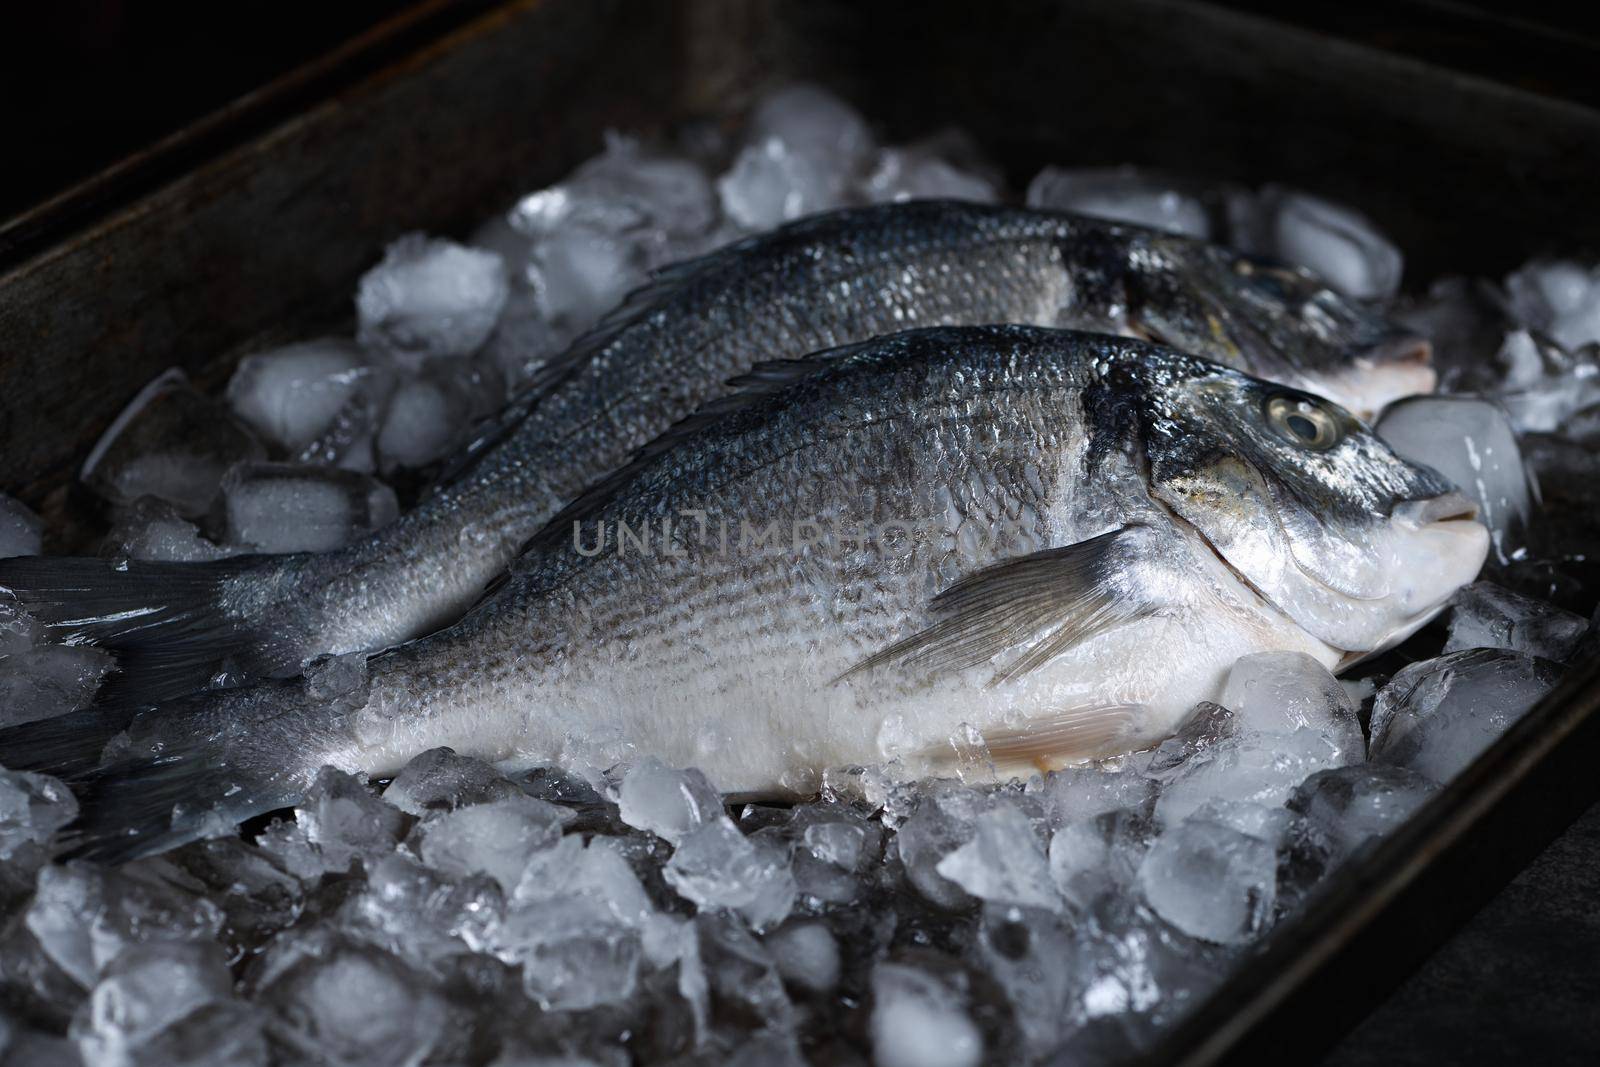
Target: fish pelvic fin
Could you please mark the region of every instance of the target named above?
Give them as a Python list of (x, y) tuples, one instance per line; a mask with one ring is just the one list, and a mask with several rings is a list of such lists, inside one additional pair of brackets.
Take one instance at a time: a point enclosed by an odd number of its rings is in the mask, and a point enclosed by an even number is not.
[(1143, 546), (1148, 530), (1141, 526), (1127, 526), (1072, 544), (1005, 560), (958, 580), (931, 600), (928, 611), (939, 618), (925, 628), (864, 659), (839, 676), (835, 681), (880, 668), (897, 667), (930, 682), (937, 677), (988, 663), (1014, 649), (1021, 652), (999, 664), (989, 684), (995, 687), (1033, 672), (1076, 645), (1115, 626), (1156, 613), (1158, 608), (1127, 574), (1125, 564)]
[[(1120, 754), (1132, 748), (1139, 735), (1138, 725), (1146, 710), (1146, 706), (1135, 702), (1071, 707), (1047, 716), (1037, 717), (1017, 727), (997, 727), (979, 732), (987, 757), (999, 773), (1023, 777), (1057, 770), (1069, 765)], [(932, 762), (948, 761), (951, 749), (931, 749), (921, 754)]]
[(284, 639), (254, 616), (230, 610), (226, 597), (230, 585), (242, 577), (261, 582), (264, 589), (273, 588), (291, 573), (300, 556), (251, 556), (197, 563), (127, 561), (120, 563), (91, 558), (34, 556), (0, 559), (0, 596), (9, 593), (55, 642), (99, 646), (115, 654), (117, 665), (96, 694), (96, 707), (134, 707), (154, 703), (201, 689), (231, 662), (259, 675), (299, 666), (298, 650), (277, 647)]

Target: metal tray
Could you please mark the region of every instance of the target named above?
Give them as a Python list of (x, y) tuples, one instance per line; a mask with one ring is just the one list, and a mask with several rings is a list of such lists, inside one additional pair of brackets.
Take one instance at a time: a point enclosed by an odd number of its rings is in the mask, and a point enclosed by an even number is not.
[[(1412, 282), (1451, 272), (1499, 273), (1535, 254), (1600, 250), (1600, 217), (1587, 201), (1600, 166), (1600, 112), (1220, 7), (1170, 0), (996, 0), (990, 4), (763, 0), (528, 0), (473, 4), (434, 0), (0, 229), (0, 486), (72, 528), (71, 471), (116, 412), (153, 374), (176, 363), (203, 383), (220, 381), (240, 353), (346, 319), (354, 281), (387, 241), (411, 228), (460, 234), (519, 193), (552, 181), (595, 150), (603, 129), (658, 130), (692, 115), (736, 113), (766, 83), (801, 76), (835, 87), (898, 138), (962, 125), (1019, 181), (1043, 163), (1137, 162), (1243, 182), (1285, 181), (1361, 205), (1407, 250)], [(1153, 1061), (1190, 1064), (1253, 1060), (1290, 1048), (1302, 1062), (1333, 1042), (1600, 794), (1600, 664), (1587, 663), (1409, 823), (1344, 874), (1165, 1040)]]

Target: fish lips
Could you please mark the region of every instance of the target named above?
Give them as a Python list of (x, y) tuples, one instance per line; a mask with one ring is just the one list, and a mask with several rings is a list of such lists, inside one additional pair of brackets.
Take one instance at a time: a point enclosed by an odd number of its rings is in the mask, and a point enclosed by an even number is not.
[(1154, 493), (1180, 521), (1193, 528), (1209, 548), (1265, 602), (1310, 635), (1341, 652), (1363, 656), (1399, 641), (1437, 614), (1457, 588), (1475, 578), (1487, 554), (1489, 538), (1471, 503), (1454, 492), (1398, 505), (1388, 518), (1342, 535), (1325, 530), (1319, 544), (1337, 557), (1335, 564), (1367, 573), (1336, 577), (1314, 559), (1309, 567), (1303, 558), (1311, 546), (1291, 532), (1266, 480), (1247, 463), (1237, 459), (1210, 469), (1203, 493), (1179, 480), (1154, 487)]

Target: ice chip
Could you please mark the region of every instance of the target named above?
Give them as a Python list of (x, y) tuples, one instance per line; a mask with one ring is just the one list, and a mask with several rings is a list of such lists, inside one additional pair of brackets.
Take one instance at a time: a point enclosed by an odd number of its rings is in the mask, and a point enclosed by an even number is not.
[(112, 654), (90, 646), (42, 644), (32, 648), (16, 651), (0, 659), (0, 726), (51, 718), (88, 705), (102, 678), (115, 666)]
[(155, 497), (146, 496), (118, 511), (106, 542), (118, 556), (126, 559), (174, 562), (198, 562), (218, 559), (241, 552), (241, 549), (222, 546), (202, 536), (197, 525), (183, 518), (172, 505)]
[(1385, 835), (1406, 820), (1438, 788), (1427, 777), (1405, 768), (1378, 763), (1370, 763), (1317, 772), (1296, 788), (1288, 803), (1289, 809), (1303, 814), (1316, 825), (1333, 844), (1338, 855), (1347, 855), (1367, 840)]
[(1089, 820), (1108, 812), (1123, 809), (1149, 814), (1155, 800), (1156, 786), (1150, 779), (1130, 771), (1110, 769), (1090, 764), (1063, 768), (1050, 773), (1043, 778), (1042, 793), (1046, 810), (1054, 827)]
[(1051, 878), (1048, 863), (1030, 822), (1022, 812), (1011, 806), (998, 806), (979, 815), (974, 822), (973, 837), (939, 861), (936, 866), (937, 873), (976, 897), (993, 903), (1059, 910), (1062, 903)]
[(488, 875), (446, 878), (397, 851), (377, 859), (369, 870), (365, 890), (347, 900), (340, 917), (361, 931), (367, 939), (384, 946), (414, 964), (424, 966), (469, 950), (479, 950), (491, 942), (504, 913), (504, 893)]
[(642, 939), (639, 929), (618, 919), (606, 901), (576, 894), (513, 906), (495, 936), (496, 953), (509, 962), (521, 964), (525, 992), (546, 1010), (580, 1010), (627, 999), (635, 991), (642, 955)]
[(1151, 847), (1139, 869), (1138, 882), (1146, 901), (1160, 916), (1188, 935), (1226, 945), (1254, 939), (1270, 923), (1276, 896), (1277, 856), (1274, 844), (1221, 821), (1206, 809), (1165, 830)]
[(1128, 809), (1116, 809), (1098, 813), (1091, 818), (1073, 821), (1059, 828), (1051, 838), (1048, 855), (1050, 877), (1063, 898), (1078, 909), (1085, 909), (1104, 892), (1125, 892), (1142, 861), (1152, 835), (1151, 825), (1147, 815)]
[(1057, 915), (1028, 909), (985, 905), (976, 930), (975, 954), (982, 967), (1001, 986), (1012, 1010), (1023, 1047), (1030, 1061), (1058, 1047), (1064, 1028), (1070, 1024), (1067, 1009), (1074, 982), (1071, 963), (1077, 947)]
[(1241, 657), (1231, 668), (1219, 702), (1232, 711), (1242, 727), (1250, 731), (1289, 732), (1306, 727), (1323, 735), (1337, 747), (1340, 756), (1360, 758), (1364, 750), (1364, 741), (1355, 708), (1344, 688), (1329, 671), (1309, 655), (1297, 652), (1261, 652)]
[(1600, 339), (1600, 266), (1587, 267), (1569, 260), (1535, 260), (1507, 277), (1506, 286), (1513, 313), (1526, 325), (1546, 333), (1563, 346), (1571, 349)]
[(1232, 238), (1236, 246), (1308, 268), (1341, 293), (1359, 299), (1389, 299), (1399, 290), (1403, 264), (1400, 251), (1366, 216), (1352, 208), (1305, 193), (1268, 185), (1257, 195), (1246, 225), (1236, 225)]
[(562, 826), (572, 815), (557, 806), (521, 794), (504, 799), (427, 814), (410, 837), (417, 853), (427, 865), (446, 874), (463, 875), (478, 872), (488, 873), (509, 893), (516, 888), (531, 855), (552, 845), (561, 837)]
[(569, 225), (538, 240), (530, 256), (527, 273), (543, 319), (564, 326), (563, 337), (572, 338), (588, 329), (646, 279), (646, 261), (636, 243), (628, 237), (583, 225)]
[(1555, 662), (1504, 649), (1476, 649), (1452, 653), (1406, 666), (1378, 693), (1372, 714), (1369, 752), (1372, 762), (1407, 767), (1441, 783), (1462, 771), (1559, 682), (1563, 669)]
[(840, 951), (836, 940), (825, 924), (815, 921), (792, 921), (767, 935), (764, 942), (781, 976), (791, 986), (812, 994), (827, 994), (838, 985), (841, 972)]
[(870, 1028), (874, 1063), (879, 1067), (976, 1067), (983, 1060), (983, 1036), (967, 1013), (964, 997), (934, 976), (911, 966), (881, 962), (872, 971), (873, 1005)]
[(1475, 648), (1502, 648), (1561, 662), (1570, 660), (1588, 632), (1589, 622), (1583, 617), (1485, 581), (1480, 581), (1460, 589), (1452, 601), (1448, 639), (1443, 649), (1445, 653)]
[(468, 399), (445, 378), (425, 375), (402, 382), (390, 397), (375, 440), (380, 469), (388, 471), (398, 468), (418, 468), (445, 456), (461, 438), (469, 423), (470, 407)]
[(441, 998), (419, 974), (391, 954), (365, 944), (341, 938), (299, 954), (297, 958), (271, 975), (259, 998), (277, 1017), (276, 1032), (303, 1056), (335, 1062), (344, 1067), (418, 1067), (442, 1039), (447, 1013)]
[(773, 138), (747, 146), (739, 153), (730, 169), (716, 181), (723, 208), (730, 220), (748, 232), (759, 232), (810, 214), (838, 207), (844, 203), (844, 177), (828, 166), (810, 157), (796, 153), (780, 140)]
[(1164, 787), (1155, 810), (1164, 827), (1174, 827), (1207, 802), (1246, 802), (1270, 807), (1281, 805), (1300, 782), (1316, 771), (1362, 760), (1362, 752), (1344, 750), (1317, 730), (1302, 728), (1290, 732), (1270, 733), (1245, 732), (1225, 740), (1184, 762)]
[(987, 801), (973, 790), (931, 782), (918, 799), (914, 810), (899, 829), (896, 841), (908, 880), (917, 891), (932, 903), (949, 910), (964, 909), (972, 898), (958, 885), (938, 871), (941, 860), (972, 839), (977, 817), (987, 806)]
[(720, 816), (722, 812), (721, 796), (700, 771), (693, 769), (680, 771), (666, 767), (653, 757), (636, 763), (628, 769), (621, 784), (618, 801), (622, 820), (631, 826), (654, 833), (675, 844), (693, 829)]
[(218, 490), (223, 474), (233, 463), (266, 459), (265, 448), (226, 408), (192, 388), (182, 370), (173, 367), (145, 386), (99, 439), (79, 473), (82, 481), (111, 504), (128, 505), (148, 496), (167, 502), (182, 516), (193, 518), (205, 515)]
[(665, 880), (679, 895), (703, 908), (721, 908), (739, 911), (754, 928), (761, 929), (780, 923), (793, 906), (795, 887), (788, 855), (769, 842), (746, 837), (726, 816), (719, 815), (684, 835), (662, 873)]
[(872, 203), (895, 202), (916, 199), (947, 199), (993, 204), (1000, 199), (998, 189), (986, 176), (962, 169), (932, 146), (914, 145), (882, 149), (877, 153), (869, 173), (860, 186), (863, 199)]
[(84, 863), (74, 863), (48, 866), (40, 870), (36, 894), (23, 920), (51, 960), (86, 989), (94, 987), (101, 971), (130, 945), (160, 942), (206, 940), (215, 937), (223, 920), (220, 910), (208, 900), (195, 898), (159, 880), (140, 876), (135, 868), (108, 870)]
[(379, 481), (357, 472), (274, 463), (245, 463), (233, 466), (223, 478), (223, 517), (229, 542), (270, 553), (331, 551), (390, 522), (399, 512), (394, 491)]
[(513, 798), (521, 793), (519, 787), (488, 764), (475, 758), (460, 755), (448, 748), (435, 748), (414, 757), (393, 779), (384, 794), (386, 800), (404, 812), (419, 816), (435, 810), (448, 811), (464, 806)]
[(323, 338), (251, 355), (241, 360), (227, 386), (227, 400), (234, 413), (263, 439), (290, 454), (300, 454), (333, 430), (342, 413), (369, 403), (371, 393), (381, 388), (387, 378), (370, 365), (370, 358), (354, 343), (334, 338)]
[(487, 340), (507, 299), (508, 283), (505, 264), (495, 253), (417, 234), (407, 234), (387, 247), (383, 260), (362, 277), (356, 299), (359, 322), (359, 336), (363, 344), (416, 363), (428, 357), (457, 357), (471, 354)]
[(0, 492), (0, 558), (20, 556), (37, 555), (42, 551), (43, 521), (19, 501)]
[(1508, 332), (1495, 358), (1506, 374), (1495, 390), (1496, 397), (1505, 408), (1517, 430), (1522, 433), (1551, 432), (1575, 413), (1600, 401), (1600, 359), (1593, 345), (1570, 352), (1541, 335), (1537, 337), (1524, 329)]
[(1180, 189), (1170, 176), (1129, 166), (1073, 169), (1049, 166), (1040, 171), (1029, 184), (1025, 201), (1029, 207), (1078, 213), (1208, 240), (1212, 227), (1206, 205), (1189, 189)]
[(821, 159), (834, 159), (844, 166), (855, 166), (864, 161), (874, 148), (874, 140), (862, 115), (840, 98), (815, 84), (795, 83), (767, 94), (752, 113), (747, 134), (754, 141), (776, 138), (798, 153)]
[(392, 850), (400, 835), (404, 815), (376, 795), (362, 780), (331, 767), (322, 767), (297, 812), (297, 823), (278, 838), (267, 836), (262, 839), (272, 851), (298, 853), (286, 857), (295, 872), (307, 877), (348, 870), (357, 859), (369, 862)]
[(14, 862), (14, 854), (28, 844), (43, 845), (60, 828), (75, 819), (78, 808), (76, 800), (70, 790), (56, 779), (32, 772), (16, 772), (0, 768), (0, 862)]
[[(258, 1021), (252, 1029), (243, 1017), (243, 1006), (234, 1002), (231, 977), (221, 950), (214, 944), (190, 942), (132, 946), (111, 963), (89, 997), (86, 1011), (75, 1021), (71, 1032), (87, 1064), (143, 1064), (208, 1062), (194, 1056), (171, 1056), (187, 1043), (185, 1031), (202, 1029), (207, 1008), (233, 1007), (243, 1032), (223, 1056), (224, 1049), (210, 1049), (209, 1062), (266, 1064), (266, 1047)], [(189, 1047), (190, 1054), (204, 1050)]]
[(1505, 412), (1491, 401), (1475, 397), (1427, 396), (1408, 398), (1387, 406), (1375, 426), (1377, 433), (1403, 458), (1432, 468), (1442, 474), (1478, 505), (1479, 519), (1490, 529), (1495, 552), (1504, 563), (1518, 546), (1531, 511), (1529, 483), (1515, 433)]

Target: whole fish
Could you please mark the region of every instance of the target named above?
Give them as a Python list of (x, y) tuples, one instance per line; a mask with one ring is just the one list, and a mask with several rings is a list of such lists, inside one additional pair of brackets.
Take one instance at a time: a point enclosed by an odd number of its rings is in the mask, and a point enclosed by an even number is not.
[[(1332, 668), (1410, 633), (1478, 572), (1489, 542), (1470, 505), (1433, 471), (1407, 464), (1340, 406), (1144, 341), (1021, 326), (918, 330), (754, 370), (740, 392), (665, 436), (558, 517), (491, 596), (449, 629), (371, 657), (362, 672), (319, 669), (305, 680), (198, 693), (139, 717), (115, 747), (124, 759), (79, 781), (84, 817), (72, 834), (83, 853), (114, 859), (177, 843), (204, 827), (294, 802), (324, 763), (377, 776), (392, 773), (421, 751), (442, 745), (508, 766), (557, 763), (603, 767), (645, 755), (702, 768), (727, 792), (792, 795), (826, 768), (898, 759), (912, 772), (937, 771), (956, 737), (980, 739), (1000, 769), (1027, 770), (1139, 749), (1167, 736), (1198, 701), (1214, 698), (1237, 657), (1262, 650), (1301, 650)], [(51, 720), (0, 735), (0, 751), (25, 755), (53, 726)]]
[(547, 369), (432, 498), (380, 531), (341, 550), (182, 564), (31, 558), (0, 561), (0, 588), (8, 589), (62, 640), (96, 643), (118, 651), (120, 669), (101, 696), (107, 702), (144, 702), (194, 690), (216, 676), (292, 677), (313, 655), (382, 648), (436, 628), (461, 614), (555, 512), (648, 441), (725, 390), (725, 381), (760, 360), (791, 357), (912, 327), (1010, 322), (1084, 328), (1151, 338), (1287, 384), (1360, 400), (1363, 406), (1433, 386), (1424, 342), (1332, 292), (1311, 275), (1191, 240), (1089, 218), (952, 202), (922, 202), (850, 209), (805, 220), (664, 272), (598, 330)]

